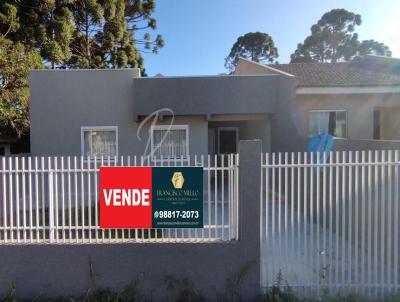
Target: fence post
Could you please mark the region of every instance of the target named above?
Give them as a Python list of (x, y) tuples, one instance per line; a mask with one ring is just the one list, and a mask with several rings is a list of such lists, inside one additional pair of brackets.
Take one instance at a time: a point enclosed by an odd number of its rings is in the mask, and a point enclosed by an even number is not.
[(48, 166), (48, 174), (49, 176), (48, 181), (49, 207), (48, 211), (49, 219), (49, 236), (50, 242), (54, 242), (54, 186), (53, 171), (51, 168), (51, 160), (49, 157)]
[(261, 282), (260, 267), (261, 255), (260, 251), (261, 247), (260, 236), (260, 201), (261, 179), (261, 140), (249, 140), (247, 141), (240, 141), (239, 146), (239, 157), (240, 161), (239, 166), (239, 241), (246, 246), (246, 256), (252, 263), (250, 279), (250, 286), (242, 291), (249, 291), (244, 296), (251, 297), (251, 290), (253, 294), (260, 292)]

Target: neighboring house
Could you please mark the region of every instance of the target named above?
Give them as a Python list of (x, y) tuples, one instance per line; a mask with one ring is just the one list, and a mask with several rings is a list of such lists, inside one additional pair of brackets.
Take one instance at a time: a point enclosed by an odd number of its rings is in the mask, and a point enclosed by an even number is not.
[(239, 75), (248, 74), (279, 74), (296, 77), (296, 110), (304, 136), (308, 137), (320, 132), (327, 132), (339, 138), (364, 139), (400, 140), (400, 60), (396, 59), (370, 56), (366, 56), (352, 62), (340, 63), (301, 63), (266, 65), (261, 64), (244, 59), (240, 59), (234, 74)]
[[(152, 151), (156, 158), (176, 158), (185, 160), (190, 156), (238, 153), (238, 140), (253, 139), (261, 139), (263, 151), (290, 149), (300, 138), (300, 131), (296, 121), (294, 106), (295, 83), (294, 78), (277, 74), (248, 76), (244, 75), (180, 77), (166, 77), (142, 78), (138, 69), (111, 69), (107, 70), (34, 70), (30, 72), (31, 155), (117, 156), (122, 155), (147, 155)], [(151, 124), (154, 111), (160, 113), (155, 124)], [(172, 122), (171, 110), (175, 116)], [(167, 132), (171, 123), (173, 127)]]

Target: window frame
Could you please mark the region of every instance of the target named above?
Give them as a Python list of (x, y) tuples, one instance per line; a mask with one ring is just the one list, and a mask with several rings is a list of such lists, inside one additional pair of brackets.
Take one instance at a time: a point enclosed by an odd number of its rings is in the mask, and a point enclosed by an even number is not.
[(174, 158), (155, 158), (153, 151), (154, 149), (154, 131), (161, 130), (165, 131), (180, 130), (185, 130), (186, 133), (185, 138), (186, 136), (186, 155), (185, 155), (181, 158), (177, 158), (176, 160), (179, 161), (181, 160), (186, 161), (189, 159), (190, 152), (189, 147), (189, 137), (190, 139), (189, 130), (189, 125), (187, 124), (184, 124), (180, 125), (152, 125), (150, 128), (151, 153), (151, 155), (152, 161), (156, 162), (167, 161), (175, 160)]
[[(218, 127), (218, 155), (220, 155), (222, 154), (220, 150), (220, 132), (223, 131), (232, 131), (232, 130), (236, 132), (236, 150), (235, 154), (239, 153), (238, 152), (239, 138), (239, 127)], [(225, 154), (232, 154), (230, 153), (222, 153)]]
[[(110, 160), (114, 160), (117, 161), (119, 152), (118, 133), (118, 126), (82, 126), (81, 129), (81, 154), (84, 158), (88, 158), (89, 156), (86, 156), (84, 152), (84, 135), (85, 131), (115, 131), (116, 135), (116, 152), (115, 156), (110, 157), (106, 156), (102, 156), (104, 160), (104, 158), (110, 158)], [(101, 159), (101, 157), (97, 157), (97, 161)], [(89, 157), (94, 159), (94, 157)]]
[(339, 138), (346, 139), (348, 138), (348, 110), (346, 109), (317, 109), (313, 110), (309, 110), (308, 113), (307, 127), (308, 129), (308, 136), (312, 135), (311, 134), (310, 127), (310, 121), (311, 113), (317, 113), (336, 112), (334, 113), (341, 112), (345, 112), (345, 117), (346, 115), (345, 122), (346, 123), (345, 136), (343, 137), (338, 137), (334, 136), (335, 138)]

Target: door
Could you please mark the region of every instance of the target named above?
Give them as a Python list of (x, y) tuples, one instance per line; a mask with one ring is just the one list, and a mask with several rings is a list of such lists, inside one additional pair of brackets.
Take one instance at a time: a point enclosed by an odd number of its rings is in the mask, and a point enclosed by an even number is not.
[(221, 154), (228, 154), (237, 153), (238, 139), (238, 128), (234, 127), (220, 127), (222, 128), (218, 128), (218, 153)]

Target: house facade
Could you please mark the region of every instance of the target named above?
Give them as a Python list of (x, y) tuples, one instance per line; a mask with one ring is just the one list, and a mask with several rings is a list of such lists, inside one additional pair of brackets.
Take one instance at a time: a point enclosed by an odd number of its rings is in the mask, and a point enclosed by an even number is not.
[(400, 60), (370, 56), (354, 62), (332, 64), (328, 63), (302, 63), (271, 65), (265, 65), (246, 60), (240, 59), (234, 74), (279, 74), (296, 77), (296, 111), (303, 136), (308, 137), (320, 132), (327, 132), (339, 138), (358, 140), (369, 140), (373, 139), (388, 140), (400, 140), (400, 67)]
[(244, 139), (261, 139), (263, 151), (287, 149), (300, 138), (300, 130), (294, 114), (294, 100), (295, 88), (294, 78), (275, 74), (218, 76), (142, 78), (138, 69), (112, 69), (108, 70), (34, 70), (30, 72), (31, 154), (37, 156), (58, 155), (115, 157), (121, 155), (151, 155), (156, 160), (174, 158), (185, 160), (190, 156), (238, 153), (238, 141)]

